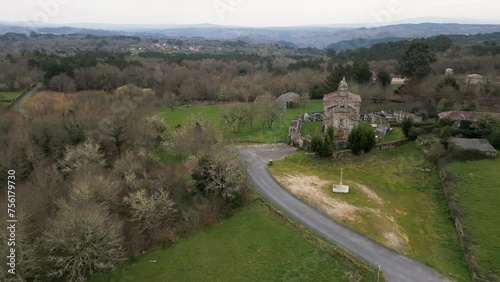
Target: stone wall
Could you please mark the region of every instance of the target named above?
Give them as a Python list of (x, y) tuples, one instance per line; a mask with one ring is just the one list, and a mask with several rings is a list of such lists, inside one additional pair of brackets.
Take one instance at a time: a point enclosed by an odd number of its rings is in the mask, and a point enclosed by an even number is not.
[[(408, 139), (401, 139), (403, 140), (399, 140), (391, 142), (386, 143), (378, 144), (374, 147), (374, 150), (382, 150), (394, 148), (401, 146), (407, 143), (408, 143)], [(353, 154), (351, 150), (347, 150), (343, 151), (335, 152), (332, 156), (333, 159), (336, 160), (345, 158), (353, 156)]]
[(305, 150), (309, 148), (309, 145), (311, 141), (311, 138), (307, 136), (303, 137), (301, 134), (301, 129), (303, 124), (309, 122), (314, 122), (323, 121), (323, 113), (305, 113), (307, 114), (300, 115), (293, 118), (291, 122), (289, 127), (288, 138), (288, 144), (295, 147)]
[[(323, 121), (324, 117), (323, 113), (305, 113), (307, 114), (300, 115), (293, 118), (291, 122), (289, 127), (288, 138), (288, 145), (305, 150), (308, 149), (311, 142), (311, 137), (301, 135), (301, 129), (304, 123), (311, 122)], [(377, 144), (374, 149), (377, 150), (381, 150), (393, 148), (400, 146), (407, 143), (409, 141), (406, 139), (385, 143)], [(350, 151), (343, 151), (336, 153), (337, 155), (334, 154), (333, 158), (335, 159), (347, 157), (353, 155)]]

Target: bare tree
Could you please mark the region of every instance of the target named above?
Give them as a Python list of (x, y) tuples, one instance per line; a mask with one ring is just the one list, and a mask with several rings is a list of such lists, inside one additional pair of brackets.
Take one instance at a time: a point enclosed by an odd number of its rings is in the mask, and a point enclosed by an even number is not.
[(121, 222), (111, 218), (106, 209), (99, 205), (91, 204), (87, 202), (81, 203), (74, 202), (70, 204), (62, 202), (58, 214), (41, 238), (40, 246), (45, 255), (47, 277), (61, 281), (84, 281), (91, 276), (99, 272), (113, 269), (124, 260), (124, 253), (122, 248), (121, 227)]
[(70, 174), (74, 172), (87, 166), (94, 165), (104, 165), (104, 154), (100, 152), (100, 146), (93, 141), (89, 140), (84, 143), (73, 147), (67, 147), (63, 159), (59, 163), (59, 167), (61, 171), (65, 174)]
[(260, 123), (262, 124), (263, 128), (266, 126), (271, 129), (274, 123), (280, 118), (282, 111), (280, 110), (275, 102), (275, 98), (270, 95), (262, 95), (258, 96), (255, 102), (256, 106), (257, 117)]
[(66, 93), (69, 92), (75, 91), (76, 89), (75, 83), (73, 79), (69, 77), (66, 73), (62, 73), (52, 78), (49, 83), (49, 87), (57, 91)]
[(176, 95), (172, 92), (169, 91), (164, 94), (161, 103), (162, 101), (162, 105), (168, 108), (172, 111), (176, 108), (178, 104), (178, 100)]
[(195, 181), (196, 189), (208, 197), (215, 196), (219, 196), (226, 200), (232, 201), (242, 197), (247, 187), (246, 176), (246, 172), (239, 159), (236, 152), (228, 148), (219, 148), (218, 150), (214, 150), (210, 153), (203, 156), (198, 159), (198, 163), (192, 172), (192, 176)]
[(230, 127), (233, 133), (240, 133), (243, 126), (250, 122), (251, 114), (251, 109), (249, 106), (242, 104), (238, 104), (236, 105), (232, 105), (224, 107), (220, 115), (221, 121), (223, 124)]
[(173, 221), (177, 212), (174, 202), (170, 198), (167, 192), (160, 188), (156, 188), (153, 192), (149, 194), (143, 189), (132, 193), (124, 198), (124, 202), (129, 205), (130, 209), (131, 209), (132, 219), (138, 223), (142, 230), (149, 233), (155, 229), (163, 226), (165, 227)]

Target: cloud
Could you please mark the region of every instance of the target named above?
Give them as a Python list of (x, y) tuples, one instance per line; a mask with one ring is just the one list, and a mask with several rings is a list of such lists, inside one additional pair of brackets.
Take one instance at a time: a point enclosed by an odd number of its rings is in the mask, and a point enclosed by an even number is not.
[[(410, 0), (369, 0), (347, 1), (340, 2), (328, 0), (305, 0), (301, 1), (279, 0), (147, 0), (136, 1), (110, 0), (18, 0), (8, 2), (0, 12), (0, 20), (16, 21), (31, 19), (37, 14), (58, 5), (58, 11), (49, 17), (50, 22), (55, 23), (95, 22), (104, 23), (176, 23), (180, 24), (199, 23), (211, 23), (227, 25), (264, 26), (283, 26), (313, 24), (346, 23), (358, 23), (365, 24), (377, 22), (375, 15), (385, 15), (389, 14), (392, 21), (424, 17), (441, 17), (470, 18), (487, 20), (496, 18), (496, 11), (500, 10), (500, 3), (496, 0)], [(390, 6), (396, 4), (401, 7), (401, 11), (397, 13), (390, 12)], [(224, 10), (217, 9), (217, 5)]]

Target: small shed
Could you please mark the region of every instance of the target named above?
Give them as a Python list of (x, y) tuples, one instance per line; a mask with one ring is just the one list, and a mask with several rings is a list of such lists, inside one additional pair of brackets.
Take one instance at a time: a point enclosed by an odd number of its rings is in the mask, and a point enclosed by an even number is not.
[(458, 152), (463, 151), (471, 151), (476, 152), (488, 158), (496, 158), (498, 154), (497, 150), (485, 139), (458, 138), (451, 138), (448, 140), (449, 148)]
[(287, 109), (292, 108), (296, 106), (300, 103), (300, 100), (301, 96), (297, 94), (292, 92), (288, 92), (280, 96), (276, 99), (276, 103), (280, 109)]

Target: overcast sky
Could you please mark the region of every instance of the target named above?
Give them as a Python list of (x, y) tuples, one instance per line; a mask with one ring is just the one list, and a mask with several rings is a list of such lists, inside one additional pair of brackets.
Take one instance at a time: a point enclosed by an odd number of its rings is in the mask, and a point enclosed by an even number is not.
[(185, 24), (208, 23), (223, 25), (252, 26), (282, 26), (320, 24), (337, 24), (341, 23), (352, 24), (382, 24), (393, 21), (403, 21), (408, 19), (428, 17), (465, 18), (483, 20), (487, 22), (494, 21), (500, 24), (500, 0), (348, 0), (344, 1), (324, 0), (192, 0), (41, 0), (4, 0), (0, 12), (0, 20), (9, 21), (30, 21), (34, 20), (58, 24), (63, 23), (173, 24)]

